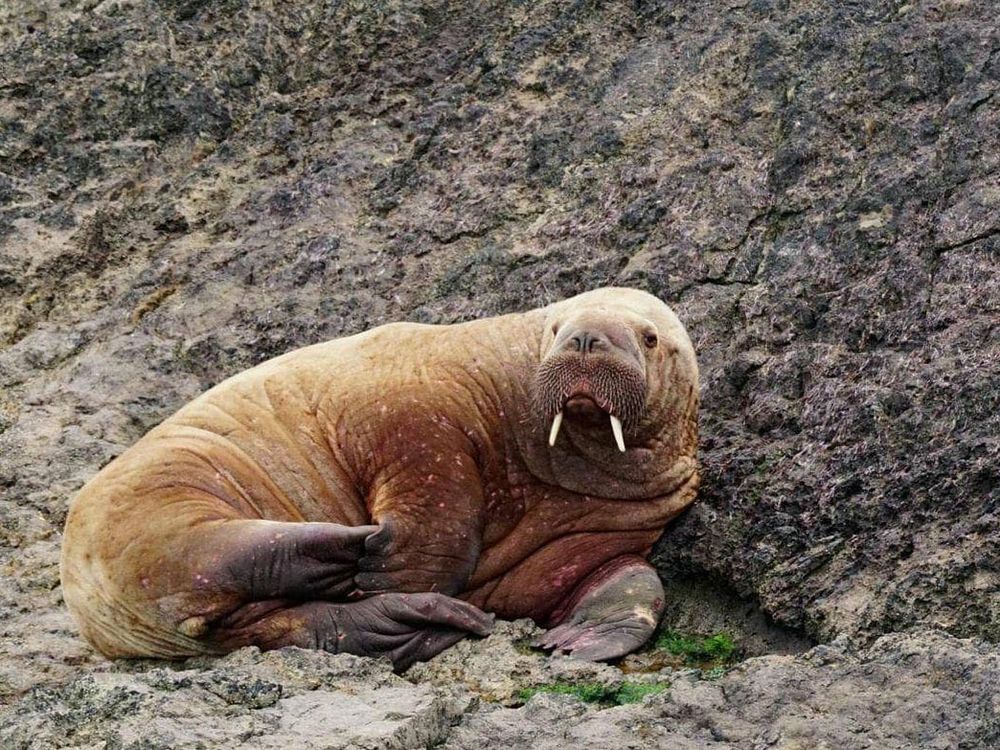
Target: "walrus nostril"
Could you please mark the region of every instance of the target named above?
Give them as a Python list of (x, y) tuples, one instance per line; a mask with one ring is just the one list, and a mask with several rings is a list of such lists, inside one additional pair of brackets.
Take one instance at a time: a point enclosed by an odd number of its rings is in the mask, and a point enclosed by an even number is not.
[(588, 332), (584, 332), (573, 337), (570, 341), (574, 350), (583, 353), (588, 353), (592, 352), (596, 349), (604, 348), (604, 342), (598, 337)]

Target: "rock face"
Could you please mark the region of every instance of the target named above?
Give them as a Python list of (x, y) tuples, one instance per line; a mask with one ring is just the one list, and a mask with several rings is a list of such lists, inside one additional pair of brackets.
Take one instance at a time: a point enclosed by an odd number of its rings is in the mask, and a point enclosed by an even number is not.
[(545, 750), (578, 747), (658, 749), (833, 748), (844, 750), (867, 748), (988, 748), (1000, 744), (1000, 723), (993, 691), (1000, 674), (1000, 657), (993, 648), (934, 631), (885, 636), (857, 654), (838, 641), (798, 656), (769, 656), (750, 660), (715, 681), (693, 670), (644, 675), (639, 679), (666, 688), (633, 703), (610, 707), (585, 703), (569, 696), (539, 693), (520, 706), (508, 706), (510, 675), (528, 685), (569, 679), (613, 686), (624, 681), (621, 672), (610, 666), (522, 653), (515, 641), (535, 629), (527, 621), (504, 624), (486, 641), (466, 641), (409, 675), (418, 685), (393, 675), (388, 662), (288, 648), (265, 654), (249, 648), (211, 662), (193, 660), (180, 665), (131, 664), (122, 671), (83, 675), (57, 688), (39, 688), (0, 714), (0, 739), (12, 750), (83, 747), (162, 748), (173, 747), (347, 749), (530, 747)]
[[(399, 319), (444, 322), (520, 309), (611, 282), (647, 288), (675, 306), (697, 345), (702, 368), (703, 490), (700, 502), (664, 535), (655, 556), (684, 622), (729, 621), (734, 607), (752, 608), (754, 653), (801, 650), (809, 641), (835, 642), (843, 672), (828, 689), (870, 689), (877, 671), (899, 698), (845, 708), (820, 687), (833, 671), (825, 650), (753, 660), (718, 683), (693, 685), (639, 706), (590, 711), (615, 738), (643, 712), (662, 717), (694, 747), (717, 731), (735, 746), (852, 746), (834, 716), (872, 728), (872, 747), (979, 747), (991, 708), (974, 694), (996, 671), (994, 648), (937, 634), (880, 635), (933, 627), (960, 637), (1000, 638), (1000, 328), (1000, 30), (992, 0), (696, 3), (644, 0), (631, 3), (261, 2), (254, 0), (8, 0), (0, 10), (0, 569), (0, 699), (12, 703), (4, 725), (22, 742), (33, 712), (89, 694), (98, 714), (120, 687), (152, 710), (170, 701), (152, 675), (102, 663), (78, 638), (57, 590), (59, 535), (70, 496), (99, 468), (187, 400), (226, 376), (291, 348)], [(582, 710), (567, 698), (539, 696), (522, 709), (471, 710), (448, 735), (453, 717), (425, 687), (409, 687), (400, 714), (426, 717), (377, 735), (466, 747), (514, 711), (511, 733), (541, 725), (538, 747), (552, 741), (552, 718)], [(889, 719), (905, 695), (962, 712), (950, 746), (942, 729)], [(269, 707), (247, 709), (208, 744), (271, 726), (292, 695)], [(921, 669), (938, 669), (943, 653), (974, 675), (937, 692)], [(765, 734), (777, 706), (831, 717)], [(765, 679), (783, 685), (784, 703), (766, 703), (755, 692)], [(378, 691), (345, 706), (382, 706)], [(19, 698), (39, 683), (58, 691)], [(798, 633), (774, 636), (768, 620)]]

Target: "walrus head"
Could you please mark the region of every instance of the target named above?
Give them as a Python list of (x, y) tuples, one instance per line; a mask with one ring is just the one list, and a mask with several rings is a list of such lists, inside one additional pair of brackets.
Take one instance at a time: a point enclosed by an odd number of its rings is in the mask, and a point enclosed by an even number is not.
[(621, 288), (606, 288), (589, 292), (548, 307), (539, 364), (534, 376), (533, 405), (536, 420), (541, 418), (550, 453), (550, 463), (563, 486), (587, 487), (586, 475), (611, 475), (645, 485), (654, 473), (665, 472), (679, 457), (693, 457), (697, 435), (698, 374), (692, 344), (676, 315), (662, 301), (642, 291)]
[(555, 445), (564, 418), (578, 424), (608, 430), (621, 453), (625, 451), (623, 426), (636, 426), (646, 412), (647, 384), (646, 380), (647, 360), (644, 350), (658, 346), (658, 334), (654, 324), (628, 315), (611, 315), (605, 310), (585, 310), (552, 324), (553, 343), (537, 371), (535, 392), (538, 410), (550, 420), (549, 445)]

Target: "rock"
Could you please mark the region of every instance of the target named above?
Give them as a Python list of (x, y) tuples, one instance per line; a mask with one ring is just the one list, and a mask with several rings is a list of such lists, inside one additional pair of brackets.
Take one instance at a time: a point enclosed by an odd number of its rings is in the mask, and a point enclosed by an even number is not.
[[(1000, 269), (997, 176), (1000, 165), (1000, 47), (994, 2), (773, 2), (495, 3), (489, 8), (437, 0), (277, 4), (172, 0), (9, 0), (0, 7), (0, 691), (7, 731), (23, 744), (34, 730), (60, 742), (39, 718), (48, 700), (77, 727), (94, 718), (102, 732), (131, 731), (117, 704), (147, 711), (161, 738), (206, 730), (206, 745), (295, 732), (281, 717), (308, 714), (320, 686), (297, 694), (286, 676), (229, 661), (234, 677), (197, 681), (215, 662), (191, 666), (192, 718), (137, 665), (108, 665), (80, 640), (61, 602), (56, 576), (60, 535), (70, 497), (91, 475), (183, 403), (231, 374), (295, 347), (402, 319), (445, 323), (525, 308), (610, 282), (646, 288), (675, 306), (697, 345), (702, 371), (702, 499), (665, 532), (653, 555), (670, 594), (670, 627), (733, 631), (752, 660), (717, 683), (692, 682), (639, 706), (583, 711), (567, 697), (543, 696), (514, 708), (521, 681), (580, 678), (587, 668), (520, 652), (511, 630), (485, 644), (468, 642), (414, 673), (421, 682), (329, 690), (343, 710), (385, 715), (378, 690), (405, 690), (406, 720), (378, 719), (358, 743), (473, 742), (494, 718), (535, 716), (539, 747), (558, 740), (544, 717), (573, 714), (572, 730), (617, 739), (629, 723), (592, 725), (597, 716), (701, 716), (650, 731), (682, 746), (732, 734), (759, 745), (850, 746), (849, 720), (876, 746), (976, 746), (989, 721), (978, 678), (940, 693), (884, 644), (937, 644), (977, 674), (989, 674), (995, 646), (909, 633), (932, 628), (993, 644), (1000, 635), (1000, 395)], [(863, 669), (883, 669), (888, 701), (839, 706), (819, 688), (842, 671), (864, 690)], [(781, 673), (791, 703), (739, 703)], [(796, 656), (816, 643), (839, 643), (836, 668)], [(905, 714), (897, 683), (932, 702), (916, 717)], [(932, 711), (956, 718), (953, 727), (912, 723)], [(614, 685), (615, 673), (594, 667), (588, 678)], [(719, 699), (742, 725), (723, 723)]]
[(621, 671), (605, 664), (586, 662), (562, 656), (543, 658), (540, 652), (530, 648), (530, 642), (543, 631), (528, 620), (520, 620), (512, 623), (498, 622), (492, 635), (484, 640), (466, 639), (429, 662), (412, 666), (406, 673), (407, 679), (420, 683), (429, 683), (446, 689), (458, 684), (488, 702), (509, 705), (523, 703), (522, 690), (538, 685), (588, 683), (617, 688), (625, 679)]
[(445, 704), (426, 686), (414, 686), (392, 675), (389, 663), (292, 649), (262, 655), (255, 649), (245, 649), (206, 667), (193, 660), (177, 669), (163, 667), (84, 676), (58, 689), (36, 688), (8, 712), (0, 713), (0, 735), (5, 747), (26, 749), (95, 746), (162, 748), (183, 746), (328, 749), (366, 747), (399, 748), (423, 747), (443, 739), (449, 725)]
[[(403, 678), (393, 675), (389, 662), (289, 648), (263, 654), (250, 647), (220, 659), (193, 659), (172, 666), (149, 662), (119, 662), (113, 671), (86, 674), (57, 687), (38, 687), (0, 711), (0, 742), (13, 749), (88, 747), (164, 748), (181, 746), (267, 748), (416, 748), (420, 747), (477, 748), (493, 744), (515, 747), (562, 748), (569, 744), (643, 748), (758, 747), (910, 748), (991, 747), (1000, 741), (1000, 719), (991, 688), (1000, 676), (1000, 656), (992, 646), (934, 631), (888, 635), (859, 651), (844, 638), (799, 655), (774, 655), (749, 659), (715, 680), (696, 670), (666, 671), (656, 675), (624, 675), (618, 669), (516, 649), (516, 644), (536, 630), (529, 622), (501, 623), (488, 639), (464, 642), (428, 663), (413, 667)], [(539, 692), (526, 700), (512, 692), (513, 686), (602, 684), (612, 689), (636, 680), (666, 688), (621, 705), (593, 704), (569, 695)]]
[(715, 682), (688, 675), (675, 680), (669, 691), (647, 697), (642, 703), (599, 709), (569, 697), (539, 694), (521, 708), (496, 708), (468, 714), (450, 734), (443, 747), (456, 750), (492, 744), (511, 747), (558, 748), (580, 746), (647, 748), (785, 748), (911, 748), (990, 747), (1000, 741), (1000, 720), (990, 686), (1000, 669), (996, 650), (979, 642), (959, 640), (939, 632), (885, 636), (855, 656), (845, 640), (816, 648), (801, 656), (774, 656), (751, 659)]

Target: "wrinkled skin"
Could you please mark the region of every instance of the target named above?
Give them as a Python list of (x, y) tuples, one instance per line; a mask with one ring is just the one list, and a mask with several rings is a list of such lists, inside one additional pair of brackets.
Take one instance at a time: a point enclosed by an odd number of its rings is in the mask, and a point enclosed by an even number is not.
[[(486, 635), (494, 613), (504, 618), (529, 617), (552, 629), (538, 645), (591, 659), (612, 659), (637, 648), (650, 636), (663, 610), (663, 589), (645, 557), (666, 523), (693, 501), (697, 487), (697, 370), (691, 343), (673, 313), (655, 297), (633, 290), (604, 288), (534, 311), (450, 326), (395, 324), (289, 353), (229, 379), (182, 408), (100, 472), (76, 497), (67, 521), (61, 570), (65, 597), (85, 636), (107, 656), (177, 656), (224, 652), (247, 644), (268, 648), (295, 645), (391, 658), (399, 669), (430, 657), (468, 634)], [(619, 420), (623, 450), (616, 444), (611, 417)]]

